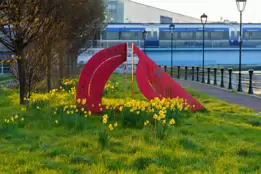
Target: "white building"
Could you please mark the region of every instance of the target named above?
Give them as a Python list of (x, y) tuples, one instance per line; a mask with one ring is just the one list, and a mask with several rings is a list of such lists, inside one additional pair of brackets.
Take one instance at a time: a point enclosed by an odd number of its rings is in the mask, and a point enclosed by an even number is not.
[(106, 18), (107, 22), (112, 23), (201, 23), (200, 19), (173, 12), (157, 8), (129, 0), (105, 0), (105, 4), (107, 5), (106, 12)]

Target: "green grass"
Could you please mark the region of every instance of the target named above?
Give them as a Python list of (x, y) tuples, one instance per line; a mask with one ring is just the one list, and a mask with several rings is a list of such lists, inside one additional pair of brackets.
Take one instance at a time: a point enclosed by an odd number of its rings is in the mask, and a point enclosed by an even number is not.
[[(181, 125), (172, 129), (167, 138), (163, 140), (149, 140), (145, 138), (146, 130), (116, 128), (112, 133), (108, 148), (104, 149), (99, 148), (98, 139), (98, 134), (101, 124), (101, 117), (93, 117), (86, 120), (87, 128), (81, 132), (76, 132), (61, 126), (46, 127), (44, 122), (52, 112), (48, 108), (36, 113), (28, 113), (25, 121), (26, 125), (15, 130), (5, 132), (2, 128), (4, 119), (11, 116), (12, 113), (20, 112), (20, 107), (10, 103), (8, 96), (15, 91), (10, 91), (0, 92), (0, 172), (11, 173), (113, 173), (227, 173), (261, 173), (261, 117), (254, 116), (256, 113), (251, 110), (232, 105), (215, 99), (204, 94), (196, 92), (191, 89), (186, 90), (197, 98), (207, 109), (207, 111), (194, 114), (189, 118), (184, 119)], [(114, 75), (110, 81), (121, 83), (119, 93), (108, 97), (125, 98), (125, 77), (118, 75)], [(135, 98), (144, 99), (138, 90), (137, 83), (135, 83)], [(127, 96), (131, 96), (131, 92), (127, 92)], [(131, 89), (131, 84), (129, 83), (129, 89)]]
[(0, 82), (8, 80), (11, 80), (16, 79), (12, 76), (0, 76)]

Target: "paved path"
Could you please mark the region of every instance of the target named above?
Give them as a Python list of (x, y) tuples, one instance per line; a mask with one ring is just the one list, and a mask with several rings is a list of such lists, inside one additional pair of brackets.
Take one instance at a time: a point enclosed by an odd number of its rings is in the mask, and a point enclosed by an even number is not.
[(229, 103), (236, 104), (244, 107), (251, 108), (255, 111), (257, 112), (261, 112), (261, 97), (257, 97), (253, 96), (245, 95), (237, 93), (232, 93), (231, 91), (220, 88), (205, 84), (202, 84), (197, 82), (181, 80), (176, 80), (179, 84), (186, 88), (191, 88), (195, 90), (196, 91), (204, 93), (214, 97), (221, 100), (225, 101)]

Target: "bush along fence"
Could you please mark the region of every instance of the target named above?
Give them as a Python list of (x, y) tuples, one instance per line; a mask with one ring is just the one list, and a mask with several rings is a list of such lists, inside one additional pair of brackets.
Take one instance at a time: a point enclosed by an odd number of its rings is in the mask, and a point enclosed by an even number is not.
[[(173, 78), (179, 79), (190, 80), (211, 85), (218, 86), (222, 88), (226, 88), (230, 90), (241, 92), (238, 88), (239, 84), (239, 72), (235, 70), (234, 72), (232, 68), (226, 68), (208, 67), (204, 70), (200, 67), (178, 66), (172, 67), (173, 71)], [(254, 94), (261, 95), (261, 72), (255, 72), (254, 70), (250, 69), (250, 70), (241, 72), (241, 84), (243, 92), (247, 92), (249, 94)], [(163, 66), (159, 65), (163, 70), (169, 74), (171, 74), (171, 68), (167, 66)]]

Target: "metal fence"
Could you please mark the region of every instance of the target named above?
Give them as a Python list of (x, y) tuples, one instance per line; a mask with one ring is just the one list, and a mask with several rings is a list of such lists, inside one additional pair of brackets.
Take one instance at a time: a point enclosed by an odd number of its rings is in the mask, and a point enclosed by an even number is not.
[[(218, 86), (222, 88), (226, 88), (228, 89), (236, 92), (238, 88), (239, 80), (239, 72), (237, 71), (233, 71), (233, 69), (229, 68), (217, 68), (209, 67), (203, 70), (201, 67), (192, 67), (184, 66), (186, 67), (176, 66), (178, 67), (173, 67), (173, 77), (179, 79), (190, 80), (203, 83), (202, 82), (203, 74), (204, 71), (204, 78), (203, 82), (210, 85)], [(242, 71), (241, 76), (241, 81), (243, 92), (247, 92), (249, 94), (254, 94), (261, 95), (261, 71), (247, 70), (249, 71)], [(159, 66), (164, 69), (164, 71), (170, 74), (171, 74), (171, 68), (166, 66)]]

